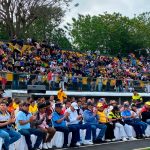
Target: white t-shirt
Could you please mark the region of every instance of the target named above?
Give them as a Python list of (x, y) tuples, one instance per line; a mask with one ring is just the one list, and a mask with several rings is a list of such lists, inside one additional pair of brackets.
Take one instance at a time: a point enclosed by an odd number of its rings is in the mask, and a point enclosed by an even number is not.
[(68, 126), (70, 124), (78, 124), (79, 122), (79, 120), (77, 120), (78, 114), (76, 110), (74, 112), (70, 110), (72, 109), (69, 108), (65, 111), (67, 112), (71, 115), (69, 115), (69, 120), (71, 121), (67, 122)]

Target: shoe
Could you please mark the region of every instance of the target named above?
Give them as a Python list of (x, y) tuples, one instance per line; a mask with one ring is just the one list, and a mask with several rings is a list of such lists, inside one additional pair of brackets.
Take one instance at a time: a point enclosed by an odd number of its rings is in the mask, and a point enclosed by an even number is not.
[(76, 144), (77, 146), (81, 146), (80, 142), (77, 142)]
[(52, 148), (52, 146), (51, 142), (48, 142), (46, 143), (48, 148)]
[(92, 141), (94, 142), (92, 143), (97, 144), (102, 143), (106, 143), (108, 141), (104, 141), (100, 139), (97, 139)]
[(93, 142), (89, 141), (90, 140), (86, 140), (82, 143), (85, 145), (93, 145)]
[(74, 144), (70, 144), (70, 147), (80, 147), (78, 145)]
[(43, 143), (42, 149), (43, 148), (44, 149), (48, 149), (48, 147), (46, 143)]
[(132, 137), (130, 137), (129, 140), (138, 140), (136, 138)]
[(124, 137), (123, 136), (122, 141), (126, 141), (128, 140)]
[(104, 141), (111, 142), (111, 140), (109, 139), (107, 139)]
[(114, 138), (110, 140), (113, 142), (116, 141), (116, 138)]
[(70, 148), (66, 145), (63, 145), (63, 148)]

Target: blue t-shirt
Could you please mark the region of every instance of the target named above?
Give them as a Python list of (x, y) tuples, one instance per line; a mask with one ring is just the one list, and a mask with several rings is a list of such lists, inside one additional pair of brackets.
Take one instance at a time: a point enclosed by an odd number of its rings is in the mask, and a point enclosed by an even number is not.
[[(131, 115), (131, 111), (129, 110), (125, 110), (121, 112), (121, 116), (124, 117), (132, 116)], [(131, 120), (131, 118), (124, 118), (124, 120)]]
[(58, 113), (55, 111), (54, 113), (53, 111), (52, 118), (52, 123), (54, 127), (66, 127), (66, 121), (64, 120), (60, 123), (55, 122), (58, 120), (59, 120), (65, 116)]
[(30, 127), (30, 123), (28, 123), (24, 125), (20, 125), (19, 121), (25, 121), (29, 120), (32, 115), (33, 114), (29, 113), (27, 114), (22, 111), (19, 111), (17, 114), (16, 118), (16, 122), (17, 128), (18, 130), (25, 129), (29, 129)]

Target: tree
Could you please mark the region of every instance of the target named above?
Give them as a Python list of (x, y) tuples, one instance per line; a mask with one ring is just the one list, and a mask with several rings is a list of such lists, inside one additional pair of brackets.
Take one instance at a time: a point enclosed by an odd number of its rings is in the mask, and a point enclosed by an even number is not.
[(72, 45), (68, 38), (67, 36), (66, 38), (66, 34), (64, 30), (60, 28), (59, 28), (53, 32), (53, 40), (54, 44), (58, 45), (61, 49), (72, 50)]
[[(66, 6), (68, 6), (71, 0), (0, 0), (0, 22), (4, 24), (10, 37), (12, 37), (15, 35), (19, 37), (25, 36), (24, 35), (24, 33), (26, 33), (28, 28), (38, 19), (41, 17), (41, 9), (46, 8), (59, 8), (65, 10)], [(50, 15), (51, 15), (51, 13), (47, 14)], [(65, 12), (64, 10), (63, 12)]]
[(66, 26), (65, 27), (69, 33), (69, 34), (72, 38), (73, 43), (78, 49), (83, 50), (101, 50), (101, 52), (107, 51), (107, 52), (112, 54), (116, 54), (121, 51), (122, 53), (126, 53), (133, 52), (133, 50), (138, 49), (150, 47), (150, 13), (144, 13), (136, 17), (132, 18), (131, 19), (118, 13), (108, 14), (106, 11), (103, 15), (93, 16), (88, 15), (84, 16), (83, 15), (79, 15), (77, 19), (74, 18), (72, 19), (73, 23)]

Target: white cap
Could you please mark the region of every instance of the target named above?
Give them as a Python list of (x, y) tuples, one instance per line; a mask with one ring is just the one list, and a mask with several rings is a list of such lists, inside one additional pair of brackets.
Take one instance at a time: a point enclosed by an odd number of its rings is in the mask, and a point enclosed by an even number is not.
[(74, 109), (78, 109), (78, 104), (75, 102), (74, 101), (71, 105)]

